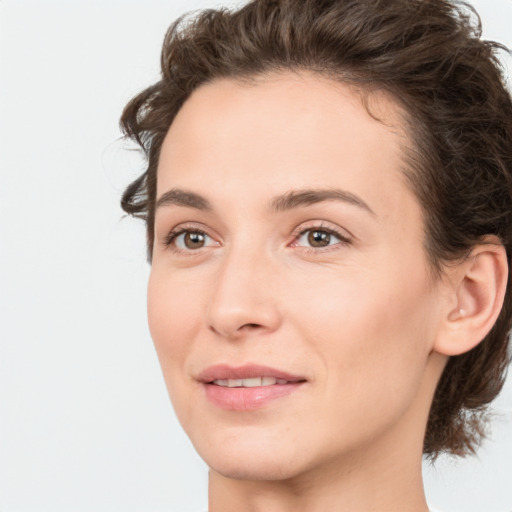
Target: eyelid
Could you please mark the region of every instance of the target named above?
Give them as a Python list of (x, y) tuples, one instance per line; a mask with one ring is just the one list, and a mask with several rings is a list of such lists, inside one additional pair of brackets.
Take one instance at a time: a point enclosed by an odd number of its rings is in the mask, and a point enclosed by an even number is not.
[[(305, 225), (303, 224), (293, 231), (293, 239), (290, 245), (293, 247), (297, 247), (303, 250), (316, 253), (339, 249), (340, 245), (344, 246), (352, 244), (354, 237), (345, 230), (326, 224), (325, 221), (310, 221)], [(336, 237), (340, 240), (339, 243), (322, 247), (316, 247), (298, 246), (297, 243), (301, 236), (309, 231), (316, 231), (314, 230), (327, 232)]]
[(191, 249), (187, 250), (178, 248), (173, 244), (177, 237), (184, 233), (201, 233), (215, 242), (216, 243), (211, 245), (220, 245), (216, 238), (216, 237), (211, 234), (207, 228), (199, 224), (191, 222), (184, 222), (186, 223), (181, 223), (173, 228), (163, 237), (162, 242), (165, 248), (179, 254), (187, 256), (197, 254), (203, 250), (212, 246), (210, 245), (196, 249)]
[[(310, 221), (302, 224), (292, 232), (292, 241), (287, 245), (307, 252), (318, 253), (339, 249), (339, 246), (345, 246), (353, 243), (353, 237), (349, 232), (338, 227), (334, 227), (328, 224), (324, 221)], [(181, 255), (190, 256), (196, 255), (211, 247), (220, 245), (216, 236), (211, 234), (209, 229), (203, 225), (192, 222), (185, 222), (176, 226), (164, 236), (162, 242), (165, 247), (173, 252)], [(297, 241), (306, 233), (314, 230), (327, 232), (339, 239), (338, 243), (322, 247), (310, 247), (297, 245)], [(180, 249), (173, 244), (177, 237), (184, 233), (191, 233), (201, 233), (215, 242), (213, 244), (195, 249)]]

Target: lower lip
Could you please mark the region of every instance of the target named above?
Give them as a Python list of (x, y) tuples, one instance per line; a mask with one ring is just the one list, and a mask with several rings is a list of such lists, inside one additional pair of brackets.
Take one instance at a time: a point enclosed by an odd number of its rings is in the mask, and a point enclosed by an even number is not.
[(299, 388), (305, 382), (297, 382), (285, 384), (276, 384), (268, 386), (248, 387), (226, 387), (213, 384), (205, 384), (206, 395), (211, 402), (222, 409), (238, 411), (250, 411), (258, 409), (264, 406), (274, 400), (289, 395)]

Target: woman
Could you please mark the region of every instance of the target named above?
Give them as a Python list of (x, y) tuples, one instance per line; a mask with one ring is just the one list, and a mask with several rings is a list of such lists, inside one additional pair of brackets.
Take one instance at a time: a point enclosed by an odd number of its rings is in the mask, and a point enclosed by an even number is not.
[(511, 253), (512, 189), (512, 105), (495, 57), (500, 45), (479, 40), (480, 30), (467, 11), (444, 0), (315, 0), (253, 0), (237, 11), (207, 10), (185, 24), (181, 19), (171, 26), (163, 44), (161, 80), (131, 100), (120, 119), (124, 132), (139, 143), (148, 157), (147, 171), (126, 190), (121, 203), (127, 212), (146, 219), (151, 270), (148, 292), (149, 324), (170, 396), (180, 422), (209, 468), (209, 511), (428, 511), (421, 479), (421, 454), (434, 458), (444, 451), (459, 455), (474, 453), (484, 433), (486, 407), (500, 391), (508, 363), (508, 335), (511, 325), (511, 296), (508, 274)]

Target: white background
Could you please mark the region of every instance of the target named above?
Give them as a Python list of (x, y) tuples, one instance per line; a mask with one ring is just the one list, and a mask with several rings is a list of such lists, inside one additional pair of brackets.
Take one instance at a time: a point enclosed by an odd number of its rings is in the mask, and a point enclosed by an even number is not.
[[(145, 290), (148, 271), (142, 222), (123, 218), (118, 199), (124, 187), (139, 173), (142, 164), (135, 154), (123, 150), (117, 122), (125, 102), (158, 77), (160, 44), (168, 24), (184, 11), (225, 4), (222, 0), (72, 0), (1, 0), (0, 5), (0, 508), (1, 512), (138, 511), (199, 512), (207, 507), (207, 472), (174, 417), (146, 325)], [(457, 463), (443, 458), (434, 470), (425, 467), (426, 490), (430, 504), (447, 512), (512, 512), (512, 378), (495, 406), (502, 419), (494, 422), (492, 439), (483, 446), (478, 457)], [(484, 35), (512, 46), (512, 0), (474, 0), (484, 20)]]

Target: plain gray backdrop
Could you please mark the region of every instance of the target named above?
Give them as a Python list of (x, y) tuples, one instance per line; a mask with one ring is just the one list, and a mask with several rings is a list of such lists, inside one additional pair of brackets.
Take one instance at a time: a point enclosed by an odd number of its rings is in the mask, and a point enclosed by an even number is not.
[[(146, 324), (146, 284), (149, 268), (145, 260), (144, 233), (141, 221), (123, 219), (118, 200), (123, 189), (143, 168), (140, 158), (119, 140), (118, 119), (126, 101), (158, 77), (160, 45), (167, 26), (181, 13), (195, 9), (237, 3), (208, 0), (1, 0), (0, 5), (0, 511), (5, 512), (157, 512), (199, 512), (207, 508), (207, 469), (180, 428), (171, 408)], [(491, 439), (484, 444), (477, 458), (458, 461), (443, 457), (434, 469), (425, 465), (426, 494), (431, 505), (447, 512), (512, 512), (512, 382), (511, 378), (497, 403)], [(484, 22), (484, 36), (512, 46), (512, 0), (474, 0)], [(503, 60), (512, 69), (510, 57)]]

